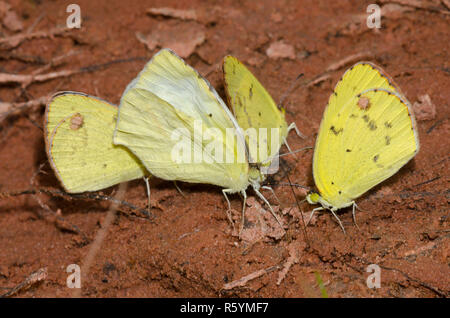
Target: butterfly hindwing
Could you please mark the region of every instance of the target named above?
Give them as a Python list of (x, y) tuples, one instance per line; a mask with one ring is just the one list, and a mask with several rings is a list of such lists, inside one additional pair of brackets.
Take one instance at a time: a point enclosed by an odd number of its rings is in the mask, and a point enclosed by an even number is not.
[(99, 99), (81, 93), (69, 92), (63, 92), (54, 96), (47, 106), (44, 132), (48, 157), (52, 167), (65, 189), (71, 193), (100, 190), (118, 183), (139, 178), (146, 174), (146, 170), (135, 156), (124, 147), (114, 145), (112, 140), (118, 109), (117, 107)]

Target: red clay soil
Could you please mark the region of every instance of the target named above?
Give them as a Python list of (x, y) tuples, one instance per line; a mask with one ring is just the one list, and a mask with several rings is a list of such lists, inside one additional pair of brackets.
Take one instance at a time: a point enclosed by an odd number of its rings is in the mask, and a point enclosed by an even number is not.
[[(294, 121), (307, 138), (303, 140), (291, 132), (289, 139), (291, 149), (313, 146), (325, 106), (334, 86), (347, 67), (360, 60), (369, 60), (383, 67), (397, 83), (418, 113), (418, 126), (421, 148), (417, 156), (395, 175), (356, 200), (362, 211), (357, 212), (358, 229), (354, 224), (350, 207), (337, 212), (348, 234), (343, 232), (330, 213), (321, 213), (305, 230), (295, 206), (306, 194), (296, 189), (296, 199), (286, 181), (313, 187), (311, 164), (313, 149), (283, 158), (281, 170), (270, 179), (284, 212), (285, 232), (261, 230), (262, 225), (277, 226), (268, 216), (261, 223), (251, 211), (259, 201), (253, 201), (245, 225), (246, 240), (239, 239), (228, 221), (225, 202), (220, 187), (179, 183), (183, 197), (170, 182), (151, 178), (153, 221), (120, 204), (116, 217), (109, 211), (111, 202), (64, 197), (46, 194), (10, 196), (4, 195), (31, 189), (62, 189), (47, 161), (42, 130), (44, 106), (37, 106), (23, 109), (0, 119), (0, 294), (8, 292), (42, 267), (48, 271), (42, 280), (14, 293), (16, 297), (217, 297), (321, 297), (324, 290), (331, 297), (442, 297), (450, 294), (450, 248), (449, 181), (450, 19), (448, 1), (425, 1), (418, 7), (412, 1), (402, 5), (382, 1), (381, 29), (369, 29), (366, 24), (368, 1), (227, 1), (134, 1), (79, 1), (83, 20), (80, 28), (57, 35), (26, 39), (17, 46), (0, 45), (0, 72), (16, 74), (46, 73), (90, 67), (87, 72), (25, 85), (0, 82), (0, 102), (21, 103), (64, 90), (85, 92), (117, 104), (124, 89), (151, 57), (174, 36), (179, 36), (172, 43), (187, 52), (186, 61), (207, 78), (224, 97), (221, 60), (229, 53), (244, 61), (278, 102), (300, 73), (305, 74), (284, 102), (288, 123)], [(46, 32), (66, 25), (66, 1), (8, 1), (17, 15), (2, 24), (0, 37), (39, 31)], [(127, 183), (123, 200), (141, 208), (146, 208), (147, 197), (143, 180)], [(82, 272), (82, 290), (68, 288), (66, 267), (71, 264), (80, 264)], [(367, 288), (369, 264), (381, 266), (381, 288)], [(231, 200), (236, 228), (240, 223), (241, 197), (234, 195)], [(146, 13), (149, 8), (181, 9), (164, 16)], [(99, 193), (110, 196), (119, 193), (116, 185)], [(314, 207), (302, 201), (301, 208), (306, 213)], [(271, 45), (279, 41), (283, 43), (278, 54)], [(140, 40), (156, 38), (159, 43), (143, 44)], [(269, 192), (264, 192), (274, 206), (279, 205)], [(319, 75), (324, 79), (311, 83)], [(252, 273), (255, 277), (245, 280)]]

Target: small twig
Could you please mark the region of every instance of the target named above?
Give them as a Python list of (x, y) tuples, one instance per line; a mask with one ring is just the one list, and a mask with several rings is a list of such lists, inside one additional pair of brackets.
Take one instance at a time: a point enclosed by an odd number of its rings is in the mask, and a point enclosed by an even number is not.
[[(42, 74), (31, 74), (23, 75), (4, 73), (0, 73), (0, 84), (13, 83), (22, 85), (22, 90), (32, 83), (38, 82), (42, 82), (62, 77), (67, 77), (77, 73), (88, 72), (92, 72), (118, 63), (122, 63), (145, 59), (145, 57), (133, 57), (135, 58), (120, 59), (101, 64), (88, 66), (73, 70), (66, 70)], [(46, 104), (50, 96), (45, 96), (31, 101), (18, 103), (0, 102), (0, 122), (6, 118), (7, 116), (17, 114), (28, 108), (46, 105)], [(51, 66), (63, 59), (75, 53), (77, 53), (72, 51), (64, 55), (57, 57), (51, 61), (49, 65)], [(49, 67), (47, 65), (33, 73), (41, 72)]]
[(1, 295), (0, 294), (0, 298), (9, 297), (14, 295), (20, 291), (28, 288), (37, 283), (46, 279), (48, 275), (46, 266), (36, 271), (31, 274), (21, 283), (12, 288), (11, 290)]
[(281, 97), (279, 102), (278, 105), (279, 108), (283, 107), (285, 101), (288, 96), (292, 94), (295, 89), (299, 79), (305, 74), (301, 73), (295, 79), (290, 85), (286, 91), (285, 91)]
[(224, 290), (230, 290), (237, 287), (244, 287), (249, 281), (257, 278), (273, 271), (279, 268), (279, 266), (278, 265), (267, 268), (259, 270), (252, 273), (230, 283), (225, 284), (222, 288)]
[(427, 134), (431, 133), (434, 129), (447, 119), (448, 118), (443, 118), (439, 120), (434, 123), (426, 132)]
[(26, 33), (29, 34), (31, 33), (38, 24), (43, 18), (46, 14), (45, 12), (42, 12), (28, 28), (27, 27)]
[(68, 52), (59, 56), (52, 58), (52, 60), (48, 63), (42, 67), (41, 67), (36, 70), (32, 72), (32, 75), (36, 75), (41, 74), (45, 71), (46, 71), (61, 64), (63, 60), (69, 57), (79, 53), (79, 51), (76, 51), (72, 50)]
[(0, 84), (20, 84), (24, 86), (28, 86), (31, 82), (44, 82), (53, 79), (61, 77), (65, 77), (70, 76), (77, 73), (83, 72), (82, 68), (77, 70), (65, 70), (43, 74), (31, 75), (33, 74), (20, 74), (0, 73)]
[(323, 73), (316, 76), (307, 82), (305, 86), (308, 87), (314, 86), (332, 77), (331, 76), (331, 75), (327, 73)]
[(438, 177), (435, 177), (429, 180), (413, 185), (413, 187), (417, 187), (423, 185), (433, 182), (441, 178), (441, 176), (436, 176)]
[(0, 59), (3, 60), (15, 60), (26, 63), (39, 64), (45, 64), (45, 61), (41, 58), (43, 57), (37, 56), (27, 55), (17, 54), (13, 52), (0, 52)]
[[(0, 192), (0, 200), (6, 198), (24, 195), (33, 195), (42, 193), (54, 196), (58, 196), (67, 199), (83, 199), (99, 201), (108, 201), (113, 202), (126, 207), (138, 214), (144, 215), (148, 219), (152, 220), (157, 217), (146, 209), (141, 209), (126, 201), (116, 199), (116, 198), (104, 195), (97, 193), (89, 192), (78, 194), (71, 194), (63, 191), (41, 188), (39, 189), (30, 189), (21, 191), (13, 192)], [(130, 214), (123, 212), (128, 215)]]
[(348, 65), (359, 61), (364, 59), (373, 57), (373, 53), (368, 51), (364, 51), (366, 52), (361, 52), (353, 54), (344, 58), (339, 61), (329, 65), (324, 72), (317, 75), (310, 80), (305, 83), (305, 87), (309, 87), (314, 86), (330, 78), (331, 77), (330, 73), (338, 70)]
[(23, 33), (8, 37), (0, 39), (0, 50), (9, 50), (14, 48), (20, 45), (24, 41), (33, 39), (37, 38), (41, 38), (58, 36), (62, 35), (70, 30), (66, 28), (56, 28), (49, 31), (38, 31), (30, 33)]
[[(49, 67), (47, 65), (43, 68), (39, 69), (31, 74), (20, 74), (0, 73), (0, 84), (20, 84), (23, 86), (27, 86), (35, 82), (43, 82), (62, 77), (66, 77), (70, 76), (74, 74), (85, 72), (92, 72), (106, 67), (114, 64), (133, 61), (145, 59), (142, 57), (136, 57), (134, 58), (122, 59), (116, 60), (101, 64), (88, 66), (77, 69), (52, 72), (44, 74), (36, 74), (41, 72)], [(50, 63), (50, 67), (54, 66), (53, 62), (54, 63), (71, 55), (75, 52), (69, 52), (69, 53), (56, 58)]]
[(25, 102), (16, 103), (0, 102), (0, 124), (6, 117), (17, 114), (21, 112), (26, 109), (33, 108), (41, 106), (46, 105), (48, 100), (49, 100), (50, 96), (42, 96), (42, 97), (32, 100)]
[[(378, 265), (383, 269), (397, 272), (404, 276), (406, 279), (416, 283), (434, 292), (440, 296), (441, 297), (448, 297), (450, 294), (446, 291), (442, 291), (438, 288), (421, 281), (418, 279), (410, 276), (406, 273), (396, 268), (389, 267), (382, 265)], [(358, 261), (366, 265), (369, 264), (375, 264), (372, 262), (364, 259), (355, 255), (349, 255), (351, 256)], [(344, 263), (348, 264), (344, 261)]]
[[(118, 207), (118, 204), (124, 196), (127, 188), (127, 183), (121, 183), (115, 198), (117, 198), (110, 206), (106, 216), (103, 221), (100, 229), (96, 235), (94, 240), (86, 256), (82, 262), (82, 270), (84, 277), (88, 277), (90, 268), (106, 237), (108, 232), (108, 229), (112, 224), (116, 216), (116, 212)], [(81, 289), (75, 289), (73, 295), (75, 297), (81, 297)]]
[(88, 72), (92, 72), (97, 70), (106, 68), (107, 67), (115, 64), (131, 62), (138, 61), (147, 61), (148, 57), (131, 57), (133, 58), (128, 58), (115, 60), (100, 64), (87, 66), (80, 69), (80, 71)]
[(353, 54), (344, 58), (339, 61), (332, 64), (328, 66), (325, 72), (332, 72), (340, 69), (348, 65), (367, 58), (373, 57), (373, 53), (368, 51), (364, 51), (366, 52), (361, 52)]
[[(448, 10), (443, 10), (438, 8), (434, 8), (429, 6), (423, 5), (423, 1), (400, 0), (399, 0), (383, 0), (380, 2), (385, 3), (394, 3), (399, 5), (427, 11), (435, 13), (440, 13), (446, 15), (450, 15), (450, 11)], [(444, 4), (447, 8), (448, 9), (447, 5), (444, 2)]]
[[(48, 212), (53, 218), (52, 222), (56, 225), (55, 226), (61, 230), (69, 231), (77, 234), (81, 236), (84, 242), (88, 242), (89, 240), (87, 236), (81, 231), (79, 227), (69, 222), (61, 216), (61, 209), (56, 212), (52, 210), (49, 206), (42, 201), (38, 194), (32, 196), (44, 211)], [(46, 163), (42, 163), (32, 177), (30, 181), (30, 186), (34, 186), (34, 182), (37, 175), (41, 172), (42, 168)], [(43, 219), (48, 219), (43, 213), (39, 213)]]
[(290, 243), (288, 247), (289, 252), (289, 256), (286, 261), (283, 265), (283, 269), (279, 272), (278, 279), (276, 283), (278, 285), (280, 285), (282, 281), (283, 281), (290, 269), (294, 264), (298, 263), (299, 259), (299, 255), (300, 251), (303, 251), (304, 247), (304, 245), (297, 242), (297, 241), (293, 241), (295, 242)]

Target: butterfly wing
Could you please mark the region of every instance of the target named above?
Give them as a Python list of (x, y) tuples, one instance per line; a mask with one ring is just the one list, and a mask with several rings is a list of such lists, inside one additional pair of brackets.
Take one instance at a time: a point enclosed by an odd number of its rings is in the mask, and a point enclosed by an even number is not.
[(113, 145), (112, 139), (118, 111), (117, 107), (99, 99), (81, 93), (69, 92), (63, 92), (54, 96), (48, 104), (46, 110), (44, 135), (45, 133), (46, 149), (49, 161), (56, 175), (67, 192), (76, 193), (103, 189), (118, 183), (139, 178), (146, 174), (146, 170), (136, 157), (124, 147)]
[[(250, 158), (256, 163), (266, 163), (272, 157), (277, 154), (287, 135), (287, 124), (285, 118), (284, 110), (278, 108), (270, 95), (252, 73), (236, 58), (232, 56), (225, 56), (223, 63), (223, 70), (225, 86), (228, 99), (238, 123), (245, 133), (250, 128), (256, 129), (256, 139), (258, 141), (258, 147), (252, 147), (247, 134), (247, 141), (250, 146)], [(274, 137), (272, 142), (272, 128), (276, 128), (279, 131), (273, 133)], [(263, 133), (268, 136), (259, 135)]]
[(408, 102), (399, 92), (389, 79), (371, 64), (359, 63), (346, 72), (331, 96), (323, 117), (316, 143), (313, 162), (313, 170), (315, 182), (323, 198), (337, 208), (348, 206), (352, 201), (377, 184), (393, 175), (417, 153), (419, 148), (418, 136), (415, 127), (415, 121)]
[(248, 182), (248, 165), (244, 140), (241, 136), (240, 129), (231, 113), (216, 92), (204, 78), (171, 51), (166, 49), (159, 52), (144, 68), (135, 80), (131, 83), (122, 97), (119, 109), (119, 117), (113, 142), (128, 147), (144, 164), (152, 174), (167, 180), (179, 180), (194, 183), (205, 183), (217, 185), (237, 191), (246, 189)]

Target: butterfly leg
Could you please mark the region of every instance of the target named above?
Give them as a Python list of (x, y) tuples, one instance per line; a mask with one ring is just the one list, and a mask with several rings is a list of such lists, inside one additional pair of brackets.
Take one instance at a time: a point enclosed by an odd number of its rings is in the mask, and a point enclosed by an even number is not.
[(337, 220), (340, 226), (344, 233), (345, 235), (346, 233), (346, 232), (342, 224), (342, 223), (338, 217), (335, 213), (335, 211), (338, 209), (329, 209), (329, 210)]
[(234, 230), (234, 224), (230, 213), (231, 209), (231, 205), (229, 200), (226, 194), (231, 192), (231, 189), (223, 189), (222, 191), (225, 198), (228, 204), (228, 208), (226, 212), (227, 216), (228, 219)]
[(294, 129), (299, 137), (303, 138), (304, 139), (307, 137), (299, 131), (298, 127), (297, 127), (295, 122), (293, 122), (288, 126), (287, 130), (287, 134), (288, 134), (290, 130)]
[(292, 151), (288, 143), (286, 137), (284, 140), (284, 144), (285, 144), (290, 154), (291, 152), (292, 154)]
[(255, 193), (257, 194), (260, 199), (264, 201), (268, 206), (272, 214), (277, 221), (279, 225), (283, 228), (283, 225), (281, 221), (277, 215), (275, 213), (272, 207), (265, 197), (255, 188), (254, 189)]
[(353, 200), (352, 211), (353, 219), (354, 223), (359, 230), (359, 227), (356, 221), (356, 208), (358, 208), (359, 210), (359, 208), (355, 202)]
[(151, 204), (150, 200), (151, 194), (149, 182), (149, 177), (143, 177), (144, 181), (145, 181), (147, 193), (148, 201), (148, 208), (147, 208), (150, 213), (151, 206)]
[(324, 208), (323, 207), (319, 207), (314, 209), (313, 209), (307, 222), (306, 221), (306, 225), (307, 227), (310, 222), (313, 216), (316, 211), (324, 210)]
[(182, 191), (179, 187), (176, 181), (172, 181), (174, 182), (175, 189), (176, 188), (181, 195), (185, 198), (186, 197)]
[(267, 186), (263, 186), (260, 188), (266, 189), (271, 191), (273, 195), (276, 199), (279, 205), (281, 205), (279, 200), (274, 191), (271, 187)]
[(242, 210), (241, 225), (240, 229), (239, 236), (240, 237), (244, 228), (245, 220), (245, 210), (247, 197), (246, 192), (244, 189), (241, 193), (243, 197), (243, 206)]

